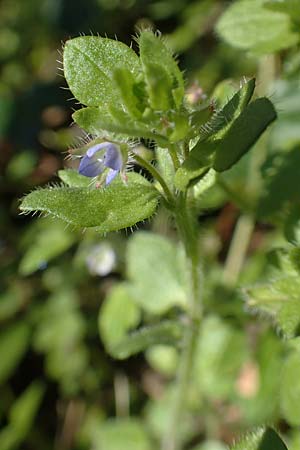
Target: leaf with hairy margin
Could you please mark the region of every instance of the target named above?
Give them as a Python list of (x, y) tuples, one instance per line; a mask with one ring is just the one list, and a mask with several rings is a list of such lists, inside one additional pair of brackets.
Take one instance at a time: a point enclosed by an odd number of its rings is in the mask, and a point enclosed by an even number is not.
[(140, 175), (135, 173), (130, 173), (128, 176), (128, 185), (125, 185), (118, 177), (112, 184), (105, 188), (99, 189), (60, 187), (53, 187), (35, 190), (26, 196), (23, 200), (20, 207), (21, 211), (26, 212), (38, 211), (55, 216), (75, 226), (82, 227), (97, 227), (98, 232), (105, 233), (132, 226), (136, 223), (152, 216), (155, 211), (158, 204), (158, 199), (160, 195), (150, 182)]

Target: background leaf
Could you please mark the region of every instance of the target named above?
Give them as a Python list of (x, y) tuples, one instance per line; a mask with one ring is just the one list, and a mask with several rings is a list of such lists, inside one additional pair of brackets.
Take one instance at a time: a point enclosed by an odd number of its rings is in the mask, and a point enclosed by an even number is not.
[(180, 323), (173, 321), (161, 321), (160, 323), (144, 327), (130, 334), (111, 348), (111, 352), (114, 357), (120, 359), (124, 359), (155, 345), (161, 344), (164, 345), (176, 345), (181, 342), (183, 335), (183, 328)]
[(138, 306), (133, 302), (127, 285), (124, 283), (115, 286), (109, 293), (104, 302), (101, 308), (99, 316), (99, 328), (101, 337), (107, 350), (109, 351), (121, 341), (126, 335), (129, 330), (135, 328), (138, 324), (140, 320), (140, 312)]
[(294, 45), (299, 41), (299, 35), (293, 31), (289, 16), (283, 13), (271, 11), (264, 7), (264, 0), (240, 0), (232, 4), (225, 12), (218, 22), (216, 29), (221, 38), (230, 44), (241, 49), (250, 50), (257, 54), (271, 53)]
[(184, 260), (184, 254), (172, 242), (165, 238), (156, 234), (140, 232), (135, 234), (129, 241), (127, 253), (128, 277), (131, 282), (131, 292), (134, 299), (144, 310), (156, 314), (161, 314), (174, 306), (179, 306), (184, 307), (186, 303), (187, 295)]
[(271, 428), (267, 428), (267, 430), (261, 429), (253, 433), (248, 435), (238, 443), (231, 448), (231, 450), (287, 450), (286, 446), (277, 433)]
[(281, 276), (280, 278), (274, 279), (265, 284), (258, 284), (245, 290), (247, 299), (247, 304), (250, 309), (259, 313), (265, 314), (271, 318), (287, 337), (293, 337), (295, 333), (299, 331), (300, 319), (300, 281), (298, 276)]

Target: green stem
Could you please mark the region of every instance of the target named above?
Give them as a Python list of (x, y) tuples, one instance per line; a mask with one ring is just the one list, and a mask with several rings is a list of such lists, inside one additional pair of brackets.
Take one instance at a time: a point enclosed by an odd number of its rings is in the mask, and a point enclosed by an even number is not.
[(175, 144), (171, 145), (173, 144), (169, 145), (169, 151), (174, 167), (175, 171), (176, 170), (180, 167), (180, 162), (178, 156), (178, 150), (176, 145)]
[(167, 184), (156, 168), (150, 163), (140, 156), (138, 154), (134, 153), (134, 159), (152, 175), (154, 179), (156, 179), (162, 188), (165, 194), (167, 202), (168, 201), (172, 206), (174, 203), (174, 198)]
[(223, 275), (223, 281), (226, 285), (230, 286), (234, 286), (236, 283), (243, 266), (246, 255), (255, 224), (254, 220), (251, 216), (245, 215), (240, 216), (236, 225), (227, 257), (225, 264)]
[(169, 426), (163, 439), (162, 446), (162, 450), (181, 450), (182, 446), (181, 437), (181, 431), (187, 404), (188, 388), (190, 381), (198, 338), (201, 315), (200, 280), (199, 255), (197, 241), (197, 225), (193, 220), (192, 214), (187, 208), (187, 201), (186, 196), (180, 195), (176, 211), (176, 221), (178, 229), (182, 242), (184, 243), (187, 261), (187, 269), (189, 274), (191, 290), (190, 295), (190, 302), (188, 312), (189, 325), (186, 327), (181, 358), (177, 379), (177, 384), (175, 392), (174, 404), (172, 409)]

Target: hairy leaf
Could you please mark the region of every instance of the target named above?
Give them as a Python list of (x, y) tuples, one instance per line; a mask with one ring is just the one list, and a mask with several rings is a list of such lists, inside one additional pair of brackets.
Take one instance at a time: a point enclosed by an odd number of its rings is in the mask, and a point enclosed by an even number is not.
[(23, 199), (20, 209), (25, 212), (38, 211), (55, 216), (73, 225), (80, 227), (97, 227), (97, 230), (103, 233), (114, 231), (131, 226), (138, 222), (148, 218), (154, 213), (158, 203), (159, 193), (146, 179), (136, 173), (128, 174), (128, 185), (124, 185), (120, 179), (116, 179), (109, 187), (100, 189), (57, 187), (37, 190), (32, 192)]
[(89, 108), (84, 108), (75, 112), (72, 117), (77, 124), (86, 131), (94, 135), (100, 135), (107, 131), (111, 133), (121, 134), (125, 136), (149, 138), (150, 139), (154, 139), (162, 145), (168, 143), (165, 137), (159, 134), (157, 134), (144, 123), (134, 120), (121, 110), (119, 111), (114, 110), (114, 116), (107, 110), (103, 110), (103, 108), (87, 107)]
[(91, 182), (90, 178), (84, 176), (78, 173), (78, 171), (71, 169), (66, 169), (62, 170), (59, 170), (58, 173), (59, 178), (68, 186), (71, 187), (87, 187), (89, 186)]
[[(139, 36), (138, 41), (140, 52), (140, 58), (147, 84), (150, 96), (154, 102), (154, 106), (159, 101), (158, 97), (153, 90), (153, 75), (157, 76), (157, 66), (161, 68), (163, 77), (159, 82), (159, 86), (162, 83), (166, 83), (166, 88), (167, 90), (171, 89), (170, 95), (171, 94), (177, 107), (180, 107), (183, 99), (184, 91), (184, 84), (182, 75), (171, 52), (161, 38), (150, 31), (144, 30)], [(155, 75), (153, 71), (153, 64), (156, 64)]]
[(276, 326), (280, 328), (285, 335), (290, 338), (299, 331), (300, 321), (300, 281), (298, 276), (282, 276), (269, 282), (266, 284), (261, 284), (245, 289), (246, 294), (247, 304), (250, 310), (267, 315), (269, 317), (274, 321)]
[(260, 98), (249, 104), (234, 122), (217, 147), (213, 167), (217, 171), (221, 172), (227, 170), (237, 162), (255, 143), (269, 124), (275, 120), (277, 116), (274, 108), (271, 102), (266, 98)]
[(138, 57), (133, 50), (121, 42), (105, 38), (93, 36), (84, 36), (75, 38), (67, 41), (64, 48), (63, 62), (64, 64), (64, 73), (69, 86), (75, 98), (85, 105), (90, 106), (97, 106), (116, 103), (121, 104), (122, 102), (115, 84), (113, 74), (117, 67), (128, 69), (136, 77), (140, 71), (140, 66)]

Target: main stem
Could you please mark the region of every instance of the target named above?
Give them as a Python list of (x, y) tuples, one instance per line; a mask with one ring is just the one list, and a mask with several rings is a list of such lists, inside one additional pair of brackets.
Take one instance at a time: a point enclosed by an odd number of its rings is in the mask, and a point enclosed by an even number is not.
[(162, 446), (162, 450), (181, 450), (182, 446), (181, 431), (187, 404), (188, 388), (192, 371), (199, 331), (199, 327), (202, 313), (201, 309), (200, 294), (200, 278), (199, 255), (197, 240), (197, 225), (191, 212), (187, 206), (187, 199), (185, 195), (179, 195), (175, 218), (180, 237), (184, 245), (187, 259), (187, 267), (190, 284), (190, 300), (188, 312), (188, 318), (189, 322), (186, 328), (185, 333), (181, 358), (177, 379), (177, 384), (175, 392), (174, 404), (172, 410), (168, 429), (163, 439)]

